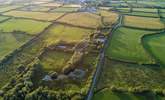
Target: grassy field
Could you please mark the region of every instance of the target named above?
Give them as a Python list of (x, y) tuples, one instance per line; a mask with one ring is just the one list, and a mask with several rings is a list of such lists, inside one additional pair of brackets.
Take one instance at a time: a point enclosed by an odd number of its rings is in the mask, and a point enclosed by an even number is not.
[(53, 12), (65, 12), (63, 13), (71, 12), (75, 12), (80, 8), (70, 7), (58, 7), (60, 8), (56, 8), (50, 11)]
[(165, 34), (161, 33), (163, 34), (158, 34), (145, 37), (143, 41), (145, 48), (146, 46), (146, 50), (147, 50), (161, 63), (164, 68), (165, 64), (165, 55), (164, 57), (165, 49), (165, 44), (164, 46), (165, 40)]
[(34, 19), (47, 21), (51, 21), (55, 20), (64, 14), (65, 13), (53, 13), (39, 12), (35, 12), (21, 11), (11, 11), (3, 14), (5, 15), (17, 17), (29, 18)]
[(124, 93), (120, 92), (112, 92), (111, 90), (105, 89), (95, 94), (93, 100), (101, 100), (99, 99), (104, 100), (109, 100), (111, 98), (113, 100), (147, 100), (152, 98), (154, 100), (164, 100), (165, 98), (161, 96), (153, 94), (153, 93), (138, 94), (135, 94), (127, 92)]
[(45, 52), (44, 56), (43, 54), (41, 58), (41, 63), (43, 66), (44, 71), (53, 71), (60, 72), (58, 71), (62, 70), (62, 68), (67, 64), (67, 60), (68, 62), (69, 60), (72, 56), (72, 52), (70, 55), (70, 53), (66, 53), (61, 51), (62, 52), (54, 51), (48, 51), (50, 52)]
[(165, 76), (165, 69), (157, 66), (148, 66), (133, 64), (121, 62), (116, 61), (108, 59), (105, 60), (105, 65), (103, 68), (99, 82), (97, 86), (98, 91), (99, 90), (103, 88), (115, 89), (119, 89), (121, 91), (125, 91), (132, 92), (132, 90), (137, 89), (134, 91), (148, 90), (154, 92), (152, 91), (158, 90), (162, 91), (164, 89), (165, 85), (164, 83), (165, 81), (164, 74)]
[(29, 6), (25, 7), (21, 9), (18, 10), (25, 11), (39, 11), (37, 12), (47, 11), (51, 9), (52, 8), (41, 6)]
[(14, 9), (21, 7), (22, 6), (12, 5), (14, 6), (8, 5), (9, 6), (5, 5), (4, 6), (0, 6), (0, 13), (8, 11)]
[(133, 11), (136, 12), (144, 12), (157, 13), (158, 10), (157, 9), (147, 8), (133, 8)]
[(3, 58), (14, 50), (18, 48), (25, 43), (31, 38), (30, 36), (18, 33), (19, 34), (15, 33), (0, 33), (0, 46), (1, 44), (0, 49), (0, 60), (4, 59)]
[(92, 30), (86, 29), (75, 27), (68, 26), (62, 25), (58, 24), (60, 25), (55, 25), (48, 30), (48, 33), (52, 34), (50, 35), (52, 36), (48, 35), (49, 38), (45, 41), (48, 43), (50, 43), (55, 40), (58, 41), (64, 41), (70, 43), (75, 43), (79, 42), (83, 39), (88, 37), (89, 35), (90, 34), (94, 31)]
[(18, 19), (12, 18), (14, 19), (11, 19), (7, 21), (0, 24), (0, 30), (4, 32), (8, 32), (19, 31), (26, 32), (28, 34), (34, 35), (39, 33), (43, 31), (50, 23), (51, 22), (42, 22), (31, 20), (22, 19)]
[(81, 5), (77, 4), (66, 4), (62, 6), (65, 7), (71, 7), (78, 8), (83, 7)]
[(9, 17), (4, 16), (0, 16), (0, 22), (5, 20), (9, 18)]
[(100, 26), (101, 25), (102, 25), (100, 16), (98, 16), (94, 14), (86, 12), (81, 12), (77, 13), (72, 13), (68, 14), (57, 21), (70, 24), (79, 26), (83, 26), (87, 27), (96, 28)]
[(124, 19), (124, 25), (127, 26), (138, 28), (149, 29), (163, 29), (164, 28), (164, 24), (162, 23), (161, 22), (159, 18), (149, 18), (143, 17), (129, 16), (125, 16)]
[(111, 25), (115, 23), (118, 19), (118, 14), (117, 13), (104, 10), (100, 10), (100, 14), (103, 18), (103, 23), (106, 25)]
[(118, 28), (113, 34), (111, 41), (109, 41), (109, 46), (106, 51), (108, 57), (111, 58), (120, 60), (130, 62), (132, 62), (148, 64), (154, 63), (154, 61), (147, 52), (146, 52), (141, 43), (141, 38), (143, 35), (148, 34), (155, 33), (152, 31), (148, 31), (133, 29), (129, 28), (125, 28), (121, 27), (122, 28)]
[(45, 4), (40, 4), (40, 6), (51, 7), (58, 7), (62, 5), (63, 4), (57, 3), (43, 3)]
[(122, 14), (134, 16), (138, 16), (145, 17), (150, 17), (159, 18), (158, 14), (156, 13), (152, 13), (138, 12), (130, 12), (132, 13), (128, 12), (130, 13), (124, 12)]

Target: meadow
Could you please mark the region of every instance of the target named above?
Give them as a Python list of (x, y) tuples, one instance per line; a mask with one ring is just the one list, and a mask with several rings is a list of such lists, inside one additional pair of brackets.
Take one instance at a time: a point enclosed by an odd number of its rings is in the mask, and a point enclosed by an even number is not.
[(155, 100), (164, 100), (164, 97), (160, 95), (155, 95), (154, 93), (150, 93), (138, 94), (127, 92), (122, 92), (124, 93), (120, 92), (116, 92), (112, 91), (109, 89), (104, 89), (100, 91), (95, 94), (93, 99), (91, 100), (101, 100), (99, 99), (105, 100), (109, 100), (109, 98), (113, 99), (114, 100), (149, 100), (147, 99), (151, 98)]
[(165, 44), (164, 46), (165, 40), (165, 34), (163, 33), (159, 33), (161, 34), (149, 35), (143, 38), (143, 43), (147, 51), (151, 53), (153, 56), (154, 58), (155, 56), (156, 60), (158, 60), (159, 63), (163, 65), (160, 66), (164, 67), (165, 65), (165, 55), (164, 57), (165, 49)]
[(2, 21), (9, 19), (9, 17), (4, 16), (0, 16), (0, 22), (4, 22)]
[(45, 12), (50, 10), (52, 8), (41, 6), (29, 6), (25, 7), (18, 10), (25, 11), (32, 11)]
[[(148, 92), (146, 92), (142, 93), (141, 92), (146, 91), (151, 91), (149, 93), (161, 91), (163, 91), (164, 86), (165, 88), (164, 81), (165, 81), (164, 76), (165, 69), (156, 66), (144, 65), (140, 65), (127, 63), (123, 62), (119, 62), (111, 59), (106, 59), (105, 62), (105, 66), (103, 66), (103, 71), (101, 74), (101, 76), (99, 82), (97, 86), (97, 90), (104, 89), (106, 89), (114, 91), (120, 91), (119, 93), (126, 91), (130, 93), (139, 93), (139, 92), (143, 95)], [(148, 100), (147, 98), (143, 100)], [(133, 100), (135, 99), (131, 99), (129, 100)], [(156, 100), (158, 99), (153, 99)], [(106, 98), (105, 100), (107, 100)]]
[(152, 59), (148, 53), (145, 50), (142, 45), (141, 40), (142, 36), (144, 36), (146, 34), (151, 34), (155, 32), (153, 31), (148, 31), (135, 29), (120, 27), (114, 32), (111, 38), (111, 41), (109, 41), (109, 45), (106, 51), (106, 55), (110, 58), (119, 60), (124, 61), (137, 63), (144, 64), (150, 64), (155, 63), (154, 59)]
[(71, 7), (60, 7), (56, 8), (50, 11), (53, 12), (62, 12), (66, 13), (70, 12), (74, 12), (78, 11), (79, 8)]
[[(55, 40), (58, 41), (63, 41), (69, 43), (77, 43), (81, 41), (85, 38), (88, 38), (89, 35), (92, 34), (93, 30), (80, 28), (78, 27), (74, 27), (65, 25), (57, 24), (50, 28), (49, 29), (47, 32), (48, 33), (51, 35), (48, 35), (49, 38), (45, 41), (48, 43), (50, 43)], [(46, 34), (45, 37), (47, 37), (47, 36)]]
[(51, 24), (50, 22), (43, 22), (31, 20), (23, 19), (12, 18), (12, 19), (6, 21), (0, 24), (0, 30), (3, 32), (8, 32), (21, 31), (31, 35), (35, 35), (43, 31), (47, 26)]
[(103, 24), (106, 25), (110, 25), (110, 26), (114, 24), (116, 21), (117, 23), (118, 18), (118, 14), (114, 12), (110, 11), (102, 10), (99, 11), (100, 14), (103, 18)]
[(47, 52), (46, 52), (42, 55), (40, 59), (41, 61), (41, 63), (43, 67), (44, 71), (54, 71), (58, 72), (62, 70), (62, 69), (67, 63), (72, 56), (74, 54), (70, 53), (66, 53), (61, 51), (62, 52), (59, 51), (51, 50)]
[(164, 29), (164, 25), (160, 20), (160, 18), (148, 18), (144, 17), (130, 16), (124, 16), (124, 26), (126, 26), (130, 27), (128, 26), (132, 27), (146, 29), (152, 29), (153, 31), (153, 29), (157, 30)]
[(68, 14), (67, 15), (63, 17), (56, 21), (60, 22), (70, 24), (77, 26), (87, 27), (92, 28), (96, 28), (102, 25), (101, 21), (101, 17), (97, 15), (91, 13), (85, 12), (80, 12), (76, 13), (72, 13)]
[(12, 5), (14, 6), (8, 5), (3, 5), (5, 6), (0, 6), (0, 13), (1, 13), (14, 9), (22, 7), (23, 6)]
[(26, 18), (34, 19), (38, 20), (49, 21), (53, 21), (57, 19), (63, 15), (65, 13), (54, 13), (40, 12), (35, 12), (21, 11), (15, 11), (17, 10), (13, 11), (15, 10), (8, 12), (4, 13), (4, 15), (17, 17)]
[(133, 16), (145, 17), (149, 18), (147, 17), (155, 18), (159, 18), (159, 17), (158, 13), (153, 13), (139, 12), (124, 12), (121, 14)]
[(0, 35), (0, 46), (1, 44), (0, 49), (0, 61), (7, 55), (12, 52), (16, 49), (18, 48), (25, 43), (30, 39), (31, 39), (31, 36), (25, 35), (22, 33), (23, 34), (17, 33), (5, 33), (1, 32)]

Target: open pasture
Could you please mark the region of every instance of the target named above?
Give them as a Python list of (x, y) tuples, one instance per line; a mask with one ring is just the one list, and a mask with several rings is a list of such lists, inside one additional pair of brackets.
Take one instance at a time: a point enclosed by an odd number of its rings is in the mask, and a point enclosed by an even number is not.
[(59, 3), (43, 3), (45, 4), (40, 4), (40, 6), (49, 7), (59, 7), (63, 5)]
[[(165, 80), (164, 76), (165, 74), (165, 69), (161, 68), (157, 66), (147, 66), (127, 63), (115, 61), (110, 59), (106, 59), (105, 62), (105, 66), (103, 67), (103, 71), (102, 71), (100, 79), (98, 83), (97, 88), (99, 90), (103, 88), (107, 88), (110, 90), (115, 89), (119, 90), (118, 89), (125, 91), (131, 92), (136, 91), (140, 91), (144, 89), (145, 91), (145, 89), (153, 92), (158, 89), (161, 91), (162, 91), (165, 86), (164, 82)], [(145, 100), (147, 100), (146, 98)], [(157, 100), (156, 98), (155, 100)], [(137, 90), (134, 90), (135, 89)]]
[(60, 25), (55, 25), (48, 30), (48, 33), (52, 34), (47, 36), (50, 37), (46, 40), (48, 43), (52, 43), (50, 42), (55, 40), (58, 41), (64, 41), (70, 43), (75, 43), (79, 42), (85, 38), (86, 38), (94, 31), (92, 30), (86, 29), (75, 27), (73, 27), (65, 25), (62, 25), (58, 24)]
[(155, 8), (133, 8), (133, 11), (136, 12), (140, 12), (153, 13), (157, 13), (159, 11)]
[(100, 10), (100, 14), (103, 18), (103, 20), (102, 20), (105, 25), (111, 25), (115, 23), (116, 21), (117, 23), (118, 18), (118, 14), (114, 12), (110, 11), (102, 10)]
[(0, 13), (8, 11), (14, 9), (21, 7), (23, 6), (12, 5), (14, 6), (8, 5), (3, 5), (1, 6), (0, 7)]
[(41, 58), (40, 61), (41, 59), (41, 63), (43, 67), (44, 71), (54, 71), (58, 72), (62, 70), (62, 69), (67, 63), (72, 56), (72, 53), (66, 53), (62, 51), (56, 51), (51, 50), (49, 51), (44, 53)]
[(165, 44), (164, 46), (165, 40), (165, 34), (163, 33), (159, 33), (161, 34), (149, 35), (145, 37), (144, 36), (143, 42), (145, 47), (147, 51), (151, 53), (153, 56), (154, 58), (155, 56), (156, 60), (158, 60), (159, 63), (162, 64), (162, 67), (165, 67), (165, 55), (164, 57), (165, 49)]
[(124, 25), (130, 27), (138, 28), (147, 29), (156, 29), (154, 30), (164, 29), (164, 25), (165, 24), (161, 23), (160, 18), (149, 18), (143, 17), (129, 16), (124, 16)]
[(151, 34), (156, 32), (152, 31), (148, 31), (135, 29), (127, 28), (120, 27), (114, 32), (111, 38), (111, 41), (109, 41), (109, 46), (106, 51), (106, 54), (108, 57), (109, 58), (115, 59), (128, 62), (131, 62), (143, 64), (152, 64), (156, 62), (150, 57), (150, 56), (148, 52), (146, 52), (142, 45), (141, 40), (142, 36), (146, 34)]
[(153, 13), (139, 12), (122, 12), (122, 14), (127, 15), (134, 16), (145, 17), (149, 18), (147, 17), (155, 18), (159, 18), (159, 17), (158, 13)]
[(18, 11), (14, 10), (16, 11), (12, 11), (5, 13), (4, 14), (4, 15), (18, 17), (27, 18), (39, 20), (48, 21), (52, 21), (57, 19), (63, 15), (65, 13), (54, 13), (40, 12), (34, 12), (22, 11)]
[(27, 34), (34, 35), (39, 33), (43, 31), (50, 23), (51, 22), (42, 22), (31, 20), (21, 19), (17, 19), (13, 18), (9, 20), (0, 24), (0, 30), (4, 32), (8, 32), (19, 31), (26, 32)]
[(65, 7), (70, 7), (81, 8), (82, 6), (78, 4), (66, 4), (62, 6)]
[(26, 35), (22, 33), (23, 34), (19, 33), (2, 33), (1, 31), (0, 36), (0, 46), (1, 44), (0, 49), (0, 60), (1, 60), (7, 55), (13, 51), (18, 48), (25, 43), (32, 37), (27, 35)]
[(62, 12), (66, 13), (70, 12), (74, 12), (78, 11), (79, 8), (71, 7), (60, 7), (56, 8), (50, 11), (53, 12)]
[(56, 21), (60, 22), (70, 24), (77, 26), (80, 26), (92, 28), (96, 28), (102, 25), (101, 21), (101, 17), (91, 13), (85, 12), (80, 12), (76, 13), (72, 13), (68, 14), (60, 19)]
[(32, 11), (45, 12), (50, 10), (52, 8), (40, 6), (28, 6), (20, 9), (18, 10), (25, 11)]
[(4, 21), (5, 20), (9, 19), (9, 17), (4, 16), (0, 16), (0, 22)]

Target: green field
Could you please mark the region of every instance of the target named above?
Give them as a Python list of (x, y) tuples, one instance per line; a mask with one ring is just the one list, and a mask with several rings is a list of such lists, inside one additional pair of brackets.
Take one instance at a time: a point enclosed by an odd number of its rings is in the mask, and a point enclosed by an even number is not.
[(56, 72), (61, 70), (67, 63), (72, 56), (72, 53), (67, 53), (60, 51), (62, 52), (55, 51), (51, 51), (51, 50), (48, 52), (44, 52), (46, 53), (42, 55), (41, 60), (41, 64), (42, 64), (45, 71), (56, 71)]
[(101, 76), (99, 82), (97, 86), (98, 91), (99, 90), (103, 88), (108, 88), (111, 90), (115, 90), (133, 92), (144, 91), (146, 90), (154, 92), (159, 91), (163, 91), (163, 90), (165, 86), (164, 82), (165, 82), (164, 76), (165, 74), (165, 69), (161, 68), (157, 66), (148, 66), (133, 64), (128, 63), (120, 62), (110, 59), (106, 59), (105, 62), (105, 66), (103, 66), (103, 70), (101, 74)]
[(5, 20), (9, 19), (9, 17), (4, 16), (0, 16), (0, 22), (4, 21)]
[(140, 28), (148, 30), (147, 29), (155, 30), (159, 30), (164, 29), (164, 25), (160, 20), (160, 18), (151, 18), (143, 17), (129, 16), (124, 16), (124, 25), (129, 27)]
[(164, 57), (165, 49), (165, 44), (164, 46), (165, 40), (165, 35), (163, 32), (162, 34), (158, 34), (149, 36), (146, 36), (143, 40), (144, 45), (147, 51), (151, 53), (158, 61), (158, 62), (162, 64), (163, 68), (165, 65), (165, 55)]
[(25, 43), (31, 38), (31, 36), (25, 35), (22, 33), (23, 34), (19, 33), (0, 33), (0, 46), (1, 44), (0, 49), (0, 60), (4, 59), (3, 58), (14, 50), (18, 48)]
[(35, 35), (43, 31), (50, 23), (51, 22), (43, 22), (31, 20), (21, 19), (17, 19), (13, 18), (9, 20), (0, 24), (0, 30), (4, 32), (8, 32), (19, 31), (26, 32), (26, 33), (31, 35)]
[(18, 10), (27, 11), (38, 11), (43, 12), (44, 11), (48, 11), (52, 8), (41, 6), (29, 6), (25, 7), (21, 9)]
[(26, 18), (34, 19), (39, 20), (48, 21), (52, 21), (57, 19), (63, 15), (65, 13), (55, 13), (41, 12), (35, 12), (21, 11), (14, 10), (9, 12), (4, 13), (4, 15), (17, 17)]
[(126, 92), (127, 93), (117, 92), (113, 92), (110, 90), (107, 89), (103, 90), (95, 94), (93, 100), (101, 100), (99, 99), (104, 100), (111, 100), (109, 99), (116, 100), (147, 100), (151, 98), (154, 100), (164, 100), (165, 98), (161, 96), (150, 93), (141, 94), (137, 94)]
[(52, 34), (50, 35), (52, 36), (48, 35), (49, 39), (46, 40), (47, 43), (51, 43), (53, 41), (64, 41), (70, 43), (77, 43), (84, 39), (85, 38), (86, 38), (94, 31), (92, 30), (86, 29), (75, 27), (68, 26), (62, 25), (58, 24), (60, 25), (55, 25), (48, 30), (48, 33)]
[(130, 12), (132, 13), (128, 12), (130, 13), (125, 13), (123, 12), (122, 14), (134, 16), (138, 16), (145, 17), (150, 17), (159, 18), (159, 15), (156, 13), (151, 13), (139, 12)]
[(66, 13), (71, 12), (75, 12), (80, 8), (70, 7), (58, 7), (60, 8), (56, 8), (50, 11), (53, 12), (65, 12)]
[(0, 6), (0, 13), (8, 11), (14, 9), (21, 7), (22, 6), (12, 5), (14, 6), (8, 5), (3, 5), (5, 6)]
[(60, 19), (56, 21), (60, 22), (70, 24), (77, 26), (80, 26), (92, 28), (96, 28), (102, 25), (101, 21), (101, 17), (97, 15), (91, 13), (85, 12), (80, 12), (76, 13), (72, 13), (68, 14)]
[(151, 31), (147, 31), (135, 29), (127, 28), (119, 27), (121, 28), (119, 28), (114, 32), (112, 38), (111, 36), (111, 41), (109, 41), (109, 46), (106, 51), (108, 57), (114, 59), (122, 60), (123, 61), (132, 62), (148, 64), (154, 63), (154, 61), (147, 52), (146, 52), (141, 43), (141, 37), (146, 34), (150, 34), (155, 32)]

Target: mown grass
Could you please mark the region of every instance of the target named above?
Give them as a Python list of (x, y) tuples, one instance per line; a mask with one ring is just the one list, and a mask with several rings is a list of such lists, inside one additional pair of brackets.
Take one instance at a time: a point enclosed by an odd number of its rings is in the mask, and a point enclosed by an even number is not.
[(150, 56), (145, 50), (142, 45), (141, 40), (142, 36), (146, 34), (150, 34), (155, 32), (151, 31), (148, 31), (135, 29), (120, 27), (114, 32), (111, 38), (111, 41), (109, 41), (109, 46), (106, 51), (106, 55), (110, 58), (116, 59), (129, 62), (132, 62), (146, 64), (150, 64), (154, 63), (154, 61)]
[(149, 18), (143, 17), (129, 16), (125, 16), (124, 19), (124, 25), (127, 26), (138, 28), (149, 29), (163, 29), (164, 28), (164, 24), (162, 23), (161, 22), (159, 18)]
[(72, 13), (68, 14), (57, 21), (70, 24), (74, 25), (87, 27), (96, 28), (102, 25), (101, 21), (101, 17), (91, 13), (85, 12), (80, 12), (76, 13)]
[(43, 22), (31, 20), (22, 19), (18, 19), (12, 18), (14, 19), (11, 19), (7, 21), (0, 24), (0, 30), (4, 32), (8, 32), (19, 31), (25, 32), (32, 35), (35, 35), (43, 31), (50, 23), (51, 22)]
[(2, 58), (3, 58), (14, 50), (18, 48), (23, 44), (27, 42), (31, 37), (23, 34), (18, 33), (20, 34), (14, 33), (0, 33), (0, 46), (1, 44), (0, 49), (0, 60), (2, 60)]
[(79, 42), (83, 39), (88, 37), (89, 35), (90, 34), (94, 31), (92, 30), (86, 29), (75, 27), (68, 26), (64, 25), (62, 25), (58, 24), (60, 25), (55, 25), (48, 30), (48, 33), (52, 34), (50, 35), (52, 36), (48, 35), (49, 39), (46, 40), (47, 43), (52, 43), (50, 42), (55, 40), (58, 41), (64, 41), (70, 43), (75, 43)]
[(144, 47), (145, 45), (146, 50), (148, 50), (148, 52), (149, 52), (161, 63), (164, 68), (165, 66), (165, 55), (164, 57), (165, 51), (165, 44), (164, 46), (165, 40), (165, 34), (161, 33), (163, 34), (159, 34), (147, 36), (143, 39)]
[(3, 5), (5, 6), (0, 6), (0, 13), (8, 11), (14, 9), (21, 7), (22, 6), (12, 5)]
[[(164, 85), (165, 80), (164, 75), (165, 77), (165, 69), (162, 68), (157, 66), (152, 66), (148, 65), (148, 66), (133, 64), (121, 62), (116, 61), (109, 59), (105, 59), (105, 65), (103, 68), (99, 82), (97, 86), (98, 90), (104, 88), (114, 89), (114, 88), (120, 91), (124, 91), (135, 92), (143, 90), (147, 90), (150, 91), (155, 92), (155, 90), (162, 91), (165, 87), (165, 83)], [(135, 91), (133, 91), (134, 89), (132, 88), (136, 88)]]
[(17, 17), (29, 18), (34, 19), (47, 21), (51, 21), (55, 20), (64, 14), (65, 13), (54, 13), (40, 12), (35, 12), (21, 11), (15, 11), (17, 10), (13, 11), (15, 10), (8, 12), (4, 13), (4, 15), (12, 16)]
[(71, 12), (75, 12), (80, 8), (70, 7), (60, 7), (56, 8), (50, 11), (53, 12), (64, 12), (66, 13)]

